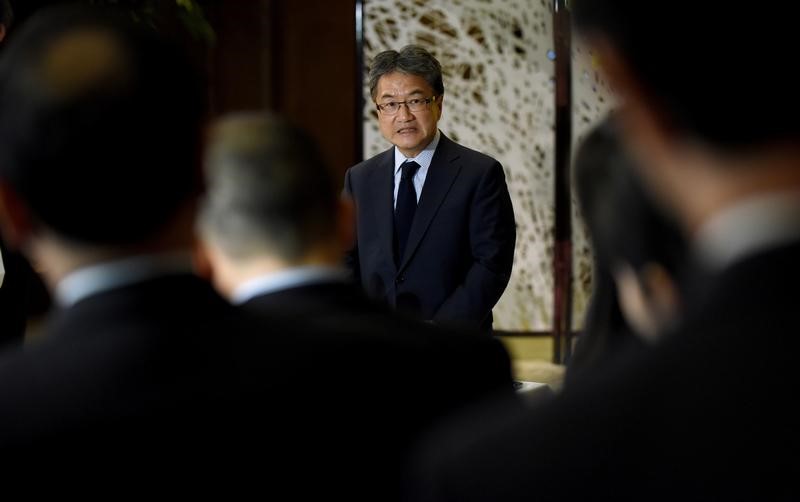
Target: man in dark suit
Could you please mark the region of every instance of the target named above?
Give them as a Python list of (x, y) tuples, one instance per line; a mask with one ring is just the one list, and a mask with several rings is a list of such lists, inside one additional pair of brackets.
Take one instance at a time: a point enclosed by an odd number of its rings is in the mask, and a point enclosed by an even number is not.
[(370, 70), (369, 81), (371, 96), (376, 105), (380, 129), (384, 136), (394, 147), (353, 167), (346, 173), (344, 190), (353, 198), (356, 207), (357, 241), (346, 259), (355, 277), (370, 296), (427, 321), (459, 323), (490, 331), (492, 324), (491, 311), (507, 285), (512, 267), (516, 232), (512, 206), (501, 164), (488, 156), (456, 144), (439, 131), (437, 125), (442, 113), (444, 93), (440, 63), (429, 53), (419, 46), (408, 46), (399, 51), (385, 51), (375, 57)]
[[(65, 7), (45, 10), (26, 21), (0, 58), (0, 200), (4, 237), (39, 262), (59, 307), (36, 342), (0, 356), (0, 448), (13, 467), (3, 464), (10, 483), (31, 476), (63, 475), (90, 491), (110, 480), (125, 480), (124, 486), (150, 486), (158, 480), (192, 490), (188, 481), (235, 463), (229, 454), (257, 441), (252, 433), (241, 443), (254, 403), (281, 392), (288, 397), (302, 382), (292, 370), (309, 351), (281, 343), (283, 328), (247, 321), (191, 270), (195, 202), (200, 188), (199, 156), (205, 97), (203, 79), (181, 50), (145, 26), (92, 8)], [(93, 472), (91, 483), (85, 484), (87, 472)]]
[[(647, 186), (689, 236), (696, 269), (689, 274), (684, 320), (649, 352), (618, 364), (602, 374), (589, 375), (565, 390), (556, 403), (532, 413), (510, 413), (500, 420), (470, 421), (430, 448), (412, 498), (416, 500), (792, 500), (798, 498), (797, 478), (800, 473), (800, 413), (794, 401), (800, 388), (797, 359), (800, 348), (800, 318), (797, 314), (797, 285), (800, 280), (800, 146), (800, 101), (794, 99), (800, 80), (786, 61), (792, 59), (796, 45), (796, 9), (753, 9), (744, 4), (705, 2), (692, 4), (691, 12), (672, 1), (577, 0), (571, 3), (576, 26), (588, 37), (611, 82), (626, 101), (619, 115), (623, 135)], [(741, 71), (733, 79), (728, 70), (753, 59), (770, 72), (769, 79), (760, 71)], [(780, 101), (764, 103), (767, 95)]]
[(325, 419), (337, 423), (336, 438), (347, 438), (345, 444), (327, 449), (335, 454), (327, 471), (338, 473), (338, 482), (349, 479), (362, 488), (348, 487), (348, 498), (370, 486), (372, 498), (392, 499), (390, 486), (398, 486), (406, 451), (423, 431), (445, 416), (495, 394), (511, 395), (510, 361), (500, 342), (475, 332), (450, 332), (393, 312), (388, 306), (370, 301), (356, 285), (352, 284), (340, 262), (342, 251), (352, 238), (352, 206), (339, 196), (337, 186), (314, 141), (305, 132), (273, 114), (251, 113), (230, 115), (219, 120), (211, 130), (205, 164), (208, 191), (203, 201), (198, 221), (208, 275), (222, 294), (245, 310), (264, 317), (282, 319), (301, 329), (311, 327), (325, 333), (326, 339), (318, 341), (338, 367), (313, 369), (319, 373), (320, 389), (313, 391), (315, 399), (324, 399), (327, 380), (341, 382), (343, 368), (362, 375), (355, 389), (335, 387), (337, 417)]

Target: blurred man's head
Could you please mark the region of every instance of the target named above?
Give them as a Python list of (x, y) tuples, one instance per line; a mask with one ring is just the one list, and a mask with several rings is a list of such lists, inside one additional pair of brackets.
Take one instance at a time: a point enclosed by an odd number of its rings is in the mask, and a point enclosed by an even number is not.
[(792, 99), (800, 85), (800, 78), (789, 63), (796, 46), (796, 17), (790, 13), (793, 8), (786, 5), (778, 9), (761, 9), (719, 1), (692, 2), (691, 6), (671, 1), (644, 2), (633, 0), (574, 0), (573, 4), (576, 26), (593, 42), (609, 45), (595, 47), (601, 50), (601, 64), (608, 63), (604, 49), (610, 49), (636, 82), (631, 82), (661, 116), (666, 125), (719, 148), (741, 149), (782, 140), (794, 140), (800, 136), (800, 123), (795, 118), (800, 109), (800, 101)]
[(690, 229), (697, 228), (710, 214), (743, 195), (747, 189), (773, 190), (794, 176), (791, 169), (777, 173), (775, 163), (763, 159), (796, 155), (800, 136), (800, 122), (795, 119), (800, 109), (800, 101), (793, 98), (800, 87), (800, 79), (787, 61), (793, 60), (796, 43), (794, 8), (787, 4), (776, 10), (716, 1), (687, 4), (666, 1), (646, 2), (630, 0), (575, 0), (572, 4), (576, 26), (593, 47), (602, 66), (628, 106), (621, 115), (625, 131), (648, 179), (664, 201), (679, 210), (681, 218)]
[[(661, 210), (641, 183), (633, 162), (621, 142), (615, 121), (608, 119), (590, 132), (578, 149), (574, 165), (574, 170), (578, 199), (592, 245), (596, 274), (609, 273), (615, 282), (619, 301), (604, 301), (599, 303), (621, 310), (628, 325), (635, 333), (648, 339), (654, 339), (677, 319), (679, 307), (677, 281), (687, 260), (687, 243), (671, 217)], [(595, 289), (594, 295), (606, 295), (612, 292)]]
[(26, 218), (18, 241), (41, 230), (68, 241), (90, 246), (131, 246), (153, 237), (197, 193), (199, 186), (199, 151), (205, 96), (201, 76), (179, 49), (145, 27), (102, 11), (79, 8), (46, 9), (28, 20), (4, 51), (0, 60), (0, 179), (6, 204), (18, 205)]
[(340, 200), (336, 183), (313, 139), (301, 129), (274, 115), (256, 112), (230, 115), (217, 122), (210, 135), (205, 163), (207, 191), (201, 211), (198, 225), (212, 263), (212, 277), (221, 291), (226, 294), (239, 281), (287, 267), (306, 265), (335, 265), (339, 262), (352, 220), (346, 204)]

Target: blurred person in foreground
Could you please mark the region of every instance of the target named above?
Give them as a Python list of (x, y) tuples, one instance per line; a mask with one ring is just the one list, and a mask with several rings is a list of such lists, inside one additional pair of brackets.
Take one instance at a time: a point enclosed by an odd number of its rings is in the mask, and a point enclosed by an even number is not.
[[(576, 28), (588, 39), (611, 82), (625, 101), (619, 117), (622, 135), (649, 190), (674, 217), (689, 240), (692, 265), (687, 277), (683, 320), (650, 351), (618, 363), (597, 377), (565, 390), (550, 407), (448, 429), (420, 459), (410, 498), (417, 500), (584, 500), (588, 498), (623, 500), (796, 500), (799, 470), (800, 415), (793, 401), (800, 387), (796, 361), (800, 348), (800, 319), (796, 312), (796, 286), (800, 281), (800, 137), (800, 101), (794, 99), (800, 80), (789, 64), (796, 48), (795, 6), (785, 6), (781, 12), (726, 2), (700, 2), (688, 10), (681, 3), (621, 0), (571, 1)], [(730, 73), (744, 61), (758, 61), (759, 68), (769, 68), (770, 79), (760, 71)]]
[(583, 331), (569, 365), (567, 381), (588, 369), (596, 371), (606, 363), (629, 351), (640, 350), (652, 345), (678, 322), (682, 308), (682, 292), (679, 285), (686, 267), (687, 242), (674, 220), (659, 207), (643, 185), (629, 155), (621, 141), (617, 124), (611, 116), (593, 129), (578, 148), (573, 170), (579, 206), (589, 235), (594, 263), (594, 285)]
[[(244, 449), (242, 408), (253, 409), (247, 389), (264, 399), (260, 385), (271, 371), (291, 381), (296, 352), (266, 346), (250, 333), (264, 333), (263, 323), (249, 323), (192, 271), (191, 255), (196, 201), (201, 185), (200, 166), (201, 136), (205, 115), (204, 79), (180, 48), (146, 27), (104, 9), (70, 6), (42, 10), (25, 23), (0, 58), (0, 213), (5, 238), (42, 266), (58, 307), (37, 342), (0, 355), (0, 448), (20, 472), (32, 476), (61, 475), (91, 491), (118, 480), (124, 486), (144, 488), (152, 483), (195, 488), (188, 480), (238, 463), (222, 453)], [(87, 485), (83, 475), (90, 472), (97, 478)], [(27, 478), (11, 476), (9, 482), (20, 482)]]
[[(362, 494), (368, 499), (390, 500), (396, 496), (406, 453), (421, 432), (446, 416), (497, 395), (512, 395), (510, 361), (500, 341), (477, 332), (447, 331), (392, 311), (388, 306), (371, 301), (351, 280), (341, 264), (342, 251), (351, 243), (353, 231), (352, 203), (340, 197), (334, 177), (325, 163), (316, 143), (305, 131), (269, 111), (230, 114), (216, 121), (209, 134), (205, 165), (207, 191), (201, 205), (198, 221), (206, 274), (224, 296), (244, 310), (267, 319), (280, 319), (302, 330), (317, 329), (327, 338), (319, 343), (329, 351), (327, 361), (318, 362), (319, 388), (309, 390), (316, 399), (326, 400), (326, 393), (332, 394), (337, 417), (325, 418), (326, 424), (311, 422), (312, 430), (327, 430), (331, 437), (319, 439), (319, 444), (329, 445), (322, 452), (318, 447), (302, 455), (312, 456), (335, 480), (331, 486), (343, 486), (349, 500)], [(327, 385), (350, 373), (361, 374), (353, 389)]]

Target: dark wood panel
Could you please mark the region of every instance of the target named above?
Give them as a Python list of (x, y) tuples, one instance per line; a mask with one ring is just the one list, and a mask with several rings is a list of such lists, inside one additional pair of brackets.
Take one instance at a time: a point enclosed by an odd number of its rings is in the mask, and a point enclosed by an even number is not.
[(276, 107), (308, 129), (320, 143), (328, 161), (333, 168), (343, 173), (345, 169), (355, 163), (357, 156), (355, 150), (355, 102), (353, 89), (362, 84), (355, 81), (356, 50), (355, 29), (355, 0), (305, 0), (301, 2), (286, 1), (281, 3), (280, 19), (283, 31), (280, 67), (278, 69), (282, 86)]
[(268, 77), (270, 48), (266, 2), (259, 0), (254, 1), (210, 2), (207, 8), (207, 14), (216, 34), (216, 41), (210, 55), (210, 83), (212, 87), (212, 111), (216, 114), (242, 110), (259, 109), (269, 104), (270, 83)]
[(356, 132), (357, 118), (356, 90), (362, 85), (356, 78), (355, 0), (305, 0), (301, 2), (282, 0), (255, 0), (251, 1), (216, 1), (209, 6), (209, 15), (219, 37), (212, 58), (213, 107), (216, 113), (265, 107), (278, 111), (305, 128), (317, 139), (329, 164), (340, 173), (360, 159)]

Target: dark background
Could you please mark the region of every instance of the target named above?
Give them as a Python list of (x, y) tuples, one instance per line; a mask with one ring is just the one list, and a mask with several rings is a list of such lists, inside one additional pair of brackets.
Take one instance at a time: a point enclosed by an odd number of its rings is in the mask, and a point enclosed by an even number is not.
[[(232, 111), (266, 108), (282, 113), (311, 132), (319, 142), (329, 164), (342, 175), (347, 168), (361, 160), (360, 141), (361, 118), (358, 100), (362, 89), (357, 62), (356, 27), (355, 16), (356, 0), (197, 0), (215, 34), (215, 42), (202, 49), (211, 85), (210, 105), (214, 115)], [(77, 2), (81, 0), (10, 0), (17, 18), (9, 36), (36, 10), (49, 4)], [(112, 0), (103, 2), (137, 6), (148, 2), (132, 0)], [(158, 0), (155, 4), (160, 6), (174, 0)]]

